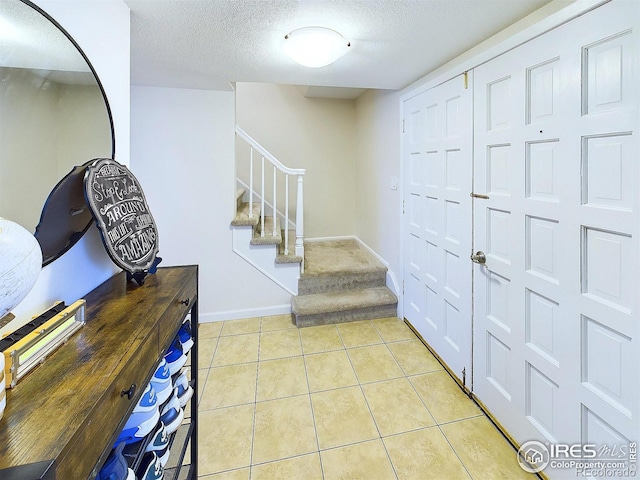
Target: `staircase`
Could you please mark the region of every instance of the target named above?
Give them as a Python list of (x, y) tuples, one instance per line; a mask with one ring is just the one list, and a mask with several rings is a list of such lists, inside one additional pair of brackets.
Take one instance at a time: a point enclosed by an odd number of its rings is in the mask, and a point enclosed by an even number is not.
[[(397, 313), (397, 297), (386, 285), (387, 268), (355, 239), (328, 240), (303, 242), (303, 183), (305, 171), (301, 169), (292, 169), (283, 165), (245, 132), (236, 126), (236, 136), (249, 146), (249, 176), (248, 185), (238, 179), (239, 187), (236, 194), (236, 212), (231, 224), (233, 228), (233, 250), (292, 295), (292, 311), (297, 327), (347, 322), (364, 319), (395, 317)], [(295, 208), (295, 223), (289, 220), (289, 176), (296, 177)], [(259, 181), (254, 182), (254, 151), (260, 156)], [(271, 193), (265, 187), (265, 172), (269, 172), (273, 168)], [(279, 211), (276, 205), (284, 205), (283, 211)], [(265, 159), (272, 167), (265, 168)], [(259, 183), (259, 188), (254, 188), (254, 183)]]
[[(275, 264), (301, 264), (304, 257), (288, 253), (295, 251), (295, 243), (296, 237), (295, 230), (290, 229), (286, 233), (281, 227), (280, 223), (280, 218), (276, 217), (276, 227), (273, 226), (273, 216), (265, 216), (264, 229), (265, 235), (262, 235), (263, 227), (262, 228), (260, 207), (257, 205), (250, 206), (250, 203), (244, 200), (246, 192), (244, 188), (238, 188), (236, 194), (236, 215), (230, 224), (235, 227), (252, 227), (252, 233), (250, 243), (252, 245), (273, 245), (277, 246), (277, 253), (275, 259)], [(284, 241), (285, 237), (288, 243), (288, 248), (285, 254)], [(250, 208), (252, 212), (250, 215)]]
[(297, 327), (347, 322), (356, 320), (395, 317), (397, 313), (397, 298), (390, 289), (386, 287), (386, 276), (387, 268), (354, 239), (332, 240), (307, 242), (305, 249), (305, 270), (298, 282), (298, 295), (292, 298), (292, 309)]
[[(247, 228), (251, 231), (249, 243), (254, 250), (260, 250), (273, 246), (267, 252), (267, 258), (275, 265), (298, 267), (290, 270), (297, 273), (297, 295), (292, 291), (292, 312), (298, 327), (347, 322), (356, 320), (395, 317), (397, 313), (397, 297), (386, 285), (387, 268), (354, 239), (323, 240), (306, 242), (304, 256), (305, 272), (299, 275), (302, 257), (290, 254), (284, 255), (284, 243), (285, 233), (280, 227), (280, 220), (276, 217), (276, 234), (274, 235), (272, 216), (265, 218), (265, 235), (261, 236), (261, 213), (258, 205), (253, 205), (253, 215), (249, 217), (249, 202), (245, 201), (246, 190), (238, 189), (236, 197), (237, 214), (231, 223), (233, 227)], [(295, 232), (291, 230), (287, 236), (289, 241), (289, 251), (295, 251)], [(282, 285), (282, 279), (271, 278)]]

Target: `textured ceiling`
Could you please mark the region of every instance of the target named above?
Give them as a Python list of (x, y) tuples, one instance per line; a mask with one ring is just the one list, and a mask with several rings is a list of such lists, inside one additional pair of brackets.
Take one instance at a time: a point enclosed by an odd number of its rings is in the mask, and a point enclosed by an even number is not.
[(0, 0), (0, 67), (25, 68), (43, 70), (56, 70), (64, 72), (91, 72), (84, 59), (64, 34), (36, 10), (21, 2), (15, 1)]
[[(401, 89), (472, 47), (549, 2), (549, 0), (124, 0), (131, 10), (131, 49), (132, 83), (138, 85), (220, 90), (228, 90), (231, 82), (261, 82), (323, 87)], [(281, 46), (285, 34), (296, 28), (311, 25), (326, 26), (339, 31), (353, 43), (346, 56), (329, 66), (315, 69), (298, 66), (283, 53)]]

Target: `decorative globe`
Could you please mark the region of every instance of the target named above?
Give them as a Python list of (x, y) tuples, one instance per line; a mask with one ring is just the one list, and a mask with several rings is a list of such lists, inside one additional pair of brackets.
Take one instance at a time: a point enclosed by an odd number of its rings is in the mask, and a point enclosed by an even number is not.
[(40, 246), (35, 237), (19, 224), (0, 217), (0, 319), (8, 313), (23, 300), (35, 284), (42, 266), (42, 254)]
[(3, 415), (6, 405), (6, 395), (5, 391), (6, 385), (6, 381), (4, 375), (5, 363), (4, 358), (4, 354), (0, 351), (0, 376), (3, 378), (0, 381), (0, 419), (2, 419)]

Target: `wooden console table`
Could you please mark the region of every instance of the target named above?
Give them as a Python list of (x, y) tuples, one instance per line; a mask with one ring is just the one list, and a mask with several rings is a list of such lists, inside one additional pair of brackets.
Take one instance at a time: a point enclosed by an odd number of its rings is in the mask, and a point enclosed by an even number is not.
[[(187, 433), (176, 437), (170, 452), (179, 454), (176, 468), (167, 471), (164, 478), (197, 478), (197, 380), (198, 266), (158, 268), (156, 275), (148, 275), (143, 286), (128, 282), (124, 272), (114, 276), (87, 295), (86, 324), (42, 364), (24, 377), (13, 390), (7, 390), (7, 406), (0, 424), (0, 478), (4, 480), (17, 479), (45, 479), (76, 480), (95, 477), (106, 459), (118, 435), (177, 332), (187, 313), (191, 313), (192, 331), (195, 340), (191, 352), (191, 384), (196, 389), (191, 400), (190, 423), (183, 425)], [(182, 460), (190, 441), (190, 460)], [(131, 390), (136, 390), (128, 399), (127, 392)], [(181, 446), (176, 438), (184, 439)]]

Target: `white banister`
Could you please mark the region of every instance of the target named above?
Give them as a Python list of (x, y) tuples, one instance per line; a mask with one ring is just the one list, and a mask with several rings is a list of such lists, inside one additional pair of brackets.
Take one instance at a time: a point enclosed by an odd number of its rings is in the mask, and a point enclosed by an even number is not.
[(287, 167), (279, 161), (263, 147), (243, 130), (238, 126), (236, 126), (236, 133), (242, 138), (250, 145), (254, 148), (266, 159), (273, 165), (277, 167), (280, 171), (284, 173), (288, 173), (294, 175), (305, 175), (305, 169), (296, 169)]
[(289, 220), (289, 174), (285, 174), (285, 210), (284, 233), (284, 256), (289, 254), (288, 244), (289, 230), (288, 226)]
[(264, 165), (265, 159), (263, 155), (261, 158), (261, 237), (265, 237), (265, 228), (264, 230), (265, 222), (265, 217), (264, 213), (265, 199), (264, 188), (265, 178)]
[[(254, 192), (260, 197), (260, 215), (261, 237), (265, 237), (265, 205), (270, 205), (272, 209), (273, 221), (273, 231), (268, 235), (279, 236), (277, 229), (277, 222), (278, 214), (284, 222), (282, 229), (284, 230), (284, 255), (294, 254), (304, 259), (304, 210), (303, 189), (305, 169), (290, 168), (284, 165), (241, 128), (236, 125), (236, 136), (242, 139), (250, 146), (249, 191), (249, 217), (253, 219)], [(297, 182), (295, 216), (295, 223), (292, 227), (295, 231), (295, 252), (290, 252), (288, 245), (290, 222), (289, 201), (289, 175), (297, 176)], [(277, 179), (279, 173), (285, 175), (284, 190), (284, 212), (279, 212), (277, 208)], [(265, 160), (273, 165), (273, 180), (272, 197), (267, 199), (268, 194), (265, 190)], [(254, 190), (254, 151), (261, 156), (260, 177), (260, 192)], [(301, 264), (301, 270), (304, 271), (304, 260)]]
[(249, 191), (250, 189), (249, 206), (249, 218), (253, 218), (253, 195), (254, 191), (253, 184), (253, 151), (254, 151), (253, 147), (251, 147), (250, 158), (250, 184)]
[[(298, 256), (304, 256), (304, 247), (303, 240), (304, 224), (303, 209), (304, 205), (303, 198), (303, 176), (298, 176), (297, 188), (296, 219), (296, 226), (295, 230), (296, 234), (295, 253)], [(304, 261), (301, 267), (304, 268)]]
[(277, 206), (277, 170), (275, 164), (273, 167), (273, 224), (273, 228), (272, 235), (275, 236), (277, 235)]

